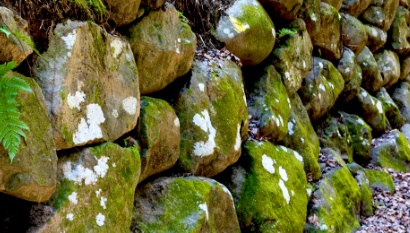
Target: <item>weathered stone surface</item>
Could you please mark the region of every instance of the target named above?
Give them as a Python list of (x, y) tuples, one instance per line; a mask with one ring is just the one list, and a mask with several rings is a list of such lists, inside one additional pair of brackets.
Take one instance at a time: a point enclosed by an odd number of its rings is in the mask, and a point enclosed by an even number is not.
[(356, 96), (359, 91), (360, 91), (360, 87), (362, 83), (362, 71), (360, 67), (356, 61), (356, 57), (353, 51), (345, 47), (344, 46), (344, 50), (342, 58), (338, 61), (337, 68), (343, 78), (345, 83), (344, 87), (337, 100), (338, 103), (345, 103), (349, 101)]
[(410, 81), (410, 75), (409, 77), (410, 71), (410, 56), (403, 59), (401, 59), (400, 62), (400, 76), (399, 80), (404, 80), (408, 82)]
[(281, 80), (281, 76), (272, 65), (265, 67), (265, 72), (259, 77), (255, 79), (255, 83), (253, 87), (249, 88), (248, 110), (251, 117), (252, 121), (256, 121), (258, 128), (260, 128), (260, 134), (268, 138), (272, 141), (280, 141), (286, 136), (288, 129), (288, 123), (290, 112), (290, 107), (289, 98), (286, 89)]
[(387, 126), (385, 114), (383, 107), (382, 102), (376, 98), (370, 95), (365, 89), (361, 88), (360, 93), (353, 99), (347, 105), (345, 110), (350, 113), (356, 114), (365, 120), (372, 128), (374, 130), (378, 132), (384, 132)]
[(369, 0), (343, 0), (340, 12), (341, 11), (350, 15), (357, 18), (371, 3), (373, 1)]
[(342, 13), (342, 39), (344, 46), (345, 46), (352, 50), (355, 54), (356, 55), (360, 54), (363, 49), (366, 45), (367, 44), (368, 36), (366, 30), (366, 29), (362, 23), (357, 19), (356, 18), (345, 13)]
[(361, 53), (357, 56), (356, 60), (358, 64), (359, 64), (361, 68), (363, 73), (362, 77), (363, 77), (362, 87), (367, 90), (371, 92), (377, 92), (383, 86), (384, 82), (384, 81), (379, 70), (378, 65), (372, 53), (369, 49), (370, 48), (365, 47)]
[(406, 123), (410, 123), (410, 84), (406, 82), (402, 82), (397, 85), (397, 86), (393, 91), (391, 96), (394, 101), (400, 110), (401, 113)]
[(196, 36), (183, 18), (180, 18), (177, 11), (173, 5), (167, 3), (164, 10), (151, 11), (139, 21), (132, 24), (124, 29), (124, 33), (131, 45), (137, 65), (139, 73), (140, 92), (143, 95), (155, 92), (161, 90), (176, 79), (188, 73), (192, 65), (196, 48)]
[[(360, 187), (347, 168), (340, 167), (334, 169), (325, 175), (325, 177), (319, 181), (319, 188), (314, 192), (314, 196), (317, 200), (311, 210), (309, 216), (317, 215), (318, 223), (310, 232), (350, 232), (359, 227), (360, 227), (359, 219), (360, 215), (360, 205), (362, 200)], [(338, 220), (343, 218), (343, 221)]]
[(140, 182), (150, 176), (161, 172), (171, 168), (176, 163), (179, 158), (180, 148), (180, 122), (173, 109), (166, 101), (147, 97), (142, 97), (141, 102), (141, 113), (136, 130), (134, 134), (141, 147), (141, 173), (139, 181)]
[(372, 130), (369, 125), (365, 122), (360, 117), (356, 115), (352, 115), (342, 112), (342, 119), (341, 123), (346, 125), (348, 131), (350, 135), (352, 142), (353, 156), (353, 160), (358, 163), (363, 164), (367, 163), (370, 158), (371, 145), (372, 139)]
[(376, 94), (376, 98), (377, 98), (381, 101), (387, 118), (389, 122), (392, 127), (393, 128), (397, 129), (402, 127), (404, 123), (404, 119), (400, 112), (400, 110), (398, 107), (391, 98), (385, 88), (381, 88), (379, 92)]
[(69, 21), (65, 24), (58, 24), (50, 41), (49, 50), (42, 55), (50, 61), (38, 60), (34, 71), (36, 79), (43, 91), (49, 116), (54, 130), (54, 139), (58, 150), (109, 140), (115, 140), (135, 127), (139, 114), (139, 95), (137, 70), (130, 46), (125, 40), (112, 36), (93, 23)]
[(374, 55), (374, 57), (378, 65), (378, 68), (380, 72), (383, 79), (383, 84), (387, 89), (397, 82), (399, 80), (400, 74), (400, 63), (398, 55), (394, 52), (390, 50), (382, 50)]
[(390, 32), (391, 36), (391, 43), (392, 49), (396, 52), (401, 56), (405, 56), (409, 54), (410, 50), (410, 44), (408, 40), (410, 39), (410, 30), (409, 26), (410, 22), (410, 11), (405, 8), (401, 6), (400, 5), (396, 16), (396, 17), (393, 22)]
[(387, 33), (381, 29), (374, 26), (365, 24), (366, 31), (368, 36), (368, 40), (366, 46), (371, 50), (369, 51), (374, 52), (381, 48), (387, 41)]
[(58, 183), (56, 192), (48, 203), (33, 205), (31, 224), (34, 226), (28, 231), (41, 233), (52, 232), (128, 232), (131, 225), (134, 193), (139, 179), (140, 171), (140, 158), (137, 149), (122, 148), (114, 143), (106, 143), (96, 147), (83, 149), (79, 152), (65, 156), (59, 159), (58, 164)]
[(305, 172), (312, 174), (313, 179), (317, 180), (320, 176), (320, 168), (318, 163), (319, 151), (319, 147), (320, 143), (304, 106), (298, 94), (293, 94), (295, 95), (291, 96), (290, 95), (291, 111), (288, 123), (288, 133), (282, 142), (285, 146), (294, 150), (298, 152), (303, 157), (304, 165)]
[(320, 32), (321, 26), (320, 5), (320, 1), (318, 0), (305, 0), (300, 10), (299, 11), (298, 16), (299, 14), (298, 18), (303, 19), (306, 25), (306, 30), (307, 28), (308, 33), (311, 38)]
[(213, 63), (209, 65), (205, 62), (198, 61), (194, 63), (190, 85), (182, 90), (176, 102), (174, 107), (181, 123), (181, 142), (179, 166), (185, 170), (196, 175), (211, 177), (217, 174), (237, 161), (241, 153), (241, 142), (247, 137), (248, 121), (248, 115), (241, 71), (237, 65), (230, 61), (225, 60), (219, 62), (222, 68), (218, 68), (217, 64)]
[(371, 157), (374, 162), (379, 166), (386, 168), (392, 168), (397, 171), (407, 172), (410, 171), (410, 147), (409, 142), (404, 136), (401, 132), (395, 129), (396, 130), (391, 131), (375, 142), (375, 146), (371, 149)]
[[(24, 60), (32, 53), (33, 53), (33, 49), (25, 42), (20, 40), (14, 35), (10, 34), (8, 38), (4, 32), (0, 32), (0, 45), (1, 43), (0, 52), (0, 63), (10, 62), (13, 61), (19, 64)], [(0, 7), (0, 27), (6, 26), (8, 30), (14, 33), (20, 33), (24, 36), (30, 38), (28, 23), (24, 19), (17, 15), (16, 15), (9, 9), (4, 7)]]
[(237, 0), (226, 12), (227, 16), (223, 16), (217, 25), (215, 37), (220, 41), (224, 42), (227, 49), (240, 58), (243, 65), (253, 66), (262, 62), (271, 52), (274, 46), (276, 38), (276, 34), (274, 24), (260, 3), (256, 0)]
[(361, 16), (362, 17), (364, 21), (366, 21), (371, 24), (384, 30), (384, 31), (388, 31), (394, 20), (399, 6), (399, 1), (395, 0), (383, 0), (381, 1), (373, 1), (371, 6), (370, 6), (365, 10)]
[(320, 58), (314, 57), (311, 64), (313, 68), (307, 74), (302, 84), (302, 88), (300, 89), (299, 93), (307, 111), (310, 117), (314, 121), (320, 118), (333, 107), (339, 95), (342, 91), (344, 87), (344, 80), (342, 76), (339, 72), (333, 65), (331, 62)]
[(165, 4), (165, 0), (142, 0), (141, 3), (143, 5), (152, 9), (157, 9), (164, 5)]
[(319, 124), (315, 125), (316, 133), (318, 137), (320, 142), (320, 146), (323, 148), (330, 148), (336, 151), (341, 157), (341, 158), (347, 162), (352, 162), (353, 158), (352, 139), (349, 133), (347, 126), (338, 122), (338, 118), (335, 117), (328, 114), (323, 118), (327, 118)]
[(20, 105), (18, 109), (22, 114), (19, 119), (23, 122), (30, 128), (29, 132), (25, 131), (26, 137), (20, 144), (19, 150), (14, 159), (11, 165), (7, 150), (0, 146), (0, 191), (13, 196), (34, 202), (43, 202), (48, 200), (55, 191), (57, 171), (57, 159), (51, 125), (47, 116), (44, 98), (39, 87), (33, 79), (27, 78), (15, 72), (10, 72), (4, 77), (20, 77), (30, 84), (33, 93), (21, 91), (16, 99), (18, 104)]
[(137, 18), (138, 12), (140, 6), (141, 0), (127, 0), (125, 4), (124, 1), (120, 0), (103, 0), (104, 3), (109, 11), (109, 19), (112, 20), (117, 27), (120, 26), (128, 24), (135, 20)]
[(388, 191), (393, 193), (395, 190), (395, 188), (393, 180), (391, 176), (387, 173), (382, 171), (372, 170), (367, 170), (365, 171), (370, 181), (371, 188), (373, 189), (377, 188), (383, 190)]
[(303, 0), (292, 0), (288, 1), (272, 0), (260, 0), (260, 2), (267, 11), (271, 17), (278, 19), (276, 20), (283, 19), (288, 20), (292, 20), (296, 19), (297, 15), (297, 14), (303, 3)]
[(244, 154), (239, 164), (227, 169), (227, 171), (221, 174), (221, 178), (231, 191), (234, 199), (240, 224), (243, 232), (302, 232), (306, 218), (307, 200), (307, 183), (303, 169), (303, 159), (298, 153), (282, 146), (275, 146), (269, 142), (261, 142), (247, 141), (244, 145)]
[(369, 180), (369, 178), (365, 170), (359, 165), (355, 163), (352, 163), (347, 165), (350, 171), (351, 172), (360, 188), (361, 194), (361, 206), (360, 211), (361, 215), (369, 216), (373, 215), (373, 207), (372, 198), (373, 194), (372, 190), (370, 186), (371, 184)]
[(344, 0), (323, 0), (320, 2), (323, 2), (328, 4), (332, 6), (338, 11), (339, 11), (342, 5), (343, 1)]
[(342, 56), (343, 48), (343, 44), (341, 39), (342, 33), (342, 18), (335, 8), (321, 1), (320, 15), (321, 21), (320, 33), (316, 34), (312, 39), (312, 44), (319, 49), (322, 57), (328, 60), (338, 60)]
[(135, 196), (131, 232), (228, 232), (239, 233), (240, 229), (233, 200), (230, 192), (225, 186), (211, 179), (200, 177), (174, 178), (169, 177), (163, 177), (147, 183), (137, 188)]
[(407, 140), (410, 140), (410, 124), (407, 123), (403, 125), (400, 130)]

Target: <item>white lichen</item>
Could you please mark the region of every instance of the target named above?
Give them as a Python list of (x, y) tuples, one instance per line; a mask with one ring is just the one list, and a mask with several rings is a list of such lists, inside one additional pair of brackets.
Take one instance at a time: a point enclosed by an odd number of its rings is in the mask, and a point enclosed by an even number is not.
[(105, 211), (106, 208), (106, 204), (107, 198), (103, 197), (102, 196), (100, 202), (101, 208), (102, 206)]
[(75, 95), (69, 94), (68, 94), (67, 98), (67, 102), (70, 108), (70, 109), (77, 108), (75, 109), (80, 110), (80, 105), (83, 101), (84, 102), (86, 96), (84, 92), (80, 91), (76, 91)]
[(105, 220), (105, 216), (103, 214), (99, 213), (96, 217), (96, 221), (97, 225), (101, 227), (102, 226), (104, 225)]
[(78, 193), (75, 192), (71, 193), (68, 197), (69, 201), (73, 204), (75, 205), (78, 204), (77, 195), (77, 194)]
[(113, 57), (116, 58), (120, 55), (123, 50), (124, 44), (124, 43), (121, 39), (117, 38), (115, 38), (110, 44), (111, 48), (113, 51)]
[(288, 124), (288, 133), (289, 135), (293, 135), (294, 133), (293, 126), (295, 125), (293, 123), (289, 121)]
[(66, 218), (70, 221), (73, 221), (74, 220), (74, 216), (73, 213), (69, 213), (71, 214), (67, 214)]
[(281, 188), (283, 195), (283, 196), (285, 199), (287, 203), (288, 205), (290, 201), (290, 196), (287, 188), (284, 183), (285, 182), (281, 179), (279, 179), (279, 187)]
[(280, 165), (279, 169), (279, 173), (281, 177), (284, 181), (288, 181), (288, 177), (285, 169), (283, 169)]
[(205, 87), (204, 83), (199, 83), (198, 86), (200, 91), (203, 92), (204, 92), (205, 88)]
[(275, 172), (274, 163), (273, 159), (268, 156), (264, 154), (262, 156), (262, 165), (266, 171), (267, 171), (272, 174), (276, 173)]
[(216, 134), (216, 130), (213, 126), (207, 109), (206, 109), (201, 112), (201, 116), (200, 114), (196, 114), (193, 118), (193, 123), (200, 128), (205, 132), (208, 133), (208, 139), (205, 143), (204, 141), (196, 142), (194, 145), (194, 151), (193, 151), (196, 156), (202, 157), (210, 155), (213, 153), (216, 146), (215, 140)]
[(174, 124), (178, 129), (180, 126), (180, 122), (178, 117), (177, 116), (174, 120)]
[[(104, 178), (108, 169), (108, 167), (107, 162), (109, 158), (105, 156), (103, 156), (97, 161), (97, 165), (93, 167), (93, 170), (86, 168), (81, 164), (72, 165), (71, 161), (66, 162), (63, 167), (63, 173), (65, 178), (76, 183), (80, 183), (81, 184), (84, 180), (84, 184), (87, 185), (93, 184), (97, 182), (98, 178)], [(97, 197), (101, 191), (100, 189), (97, 193), (96, 191)]]
[(131, 115), (135, 115), (137, 111), (137, 106), (138, 102), (137, 98), (133, 97), (134, 96), (130, 96), (126, 98), (122, 101), (122, 106), (125, 111), (129, 114)]
[(204, 204), (200, 204), (199, 207), (201, 209), (205, 212), (206, 219), (208, 222), (209, 216), (208, 208), (206, 203), (202, 203)]
[(98, 104), (89, 104), (87, 107), (87, 119), (83, 118), (81, 118), (80, 123), (77, 130), (73, 135), (73, 142), (78, 145), (78, 144), (82, 144), (93, 140), (103, 138), (103, 135), (100, 127), (98, 126), (102, 123), (106, 121), (105, 120), (104, 114), (101, 108)]
[(240, 133), (241, 128), (239, 123), (237, 129), (237, 134), (236, 141), (234, 146), (234, 150), (237, 151), (240, 149), (242, 140), (241, 139), (241, 133), (240, 135), (241, 131)]

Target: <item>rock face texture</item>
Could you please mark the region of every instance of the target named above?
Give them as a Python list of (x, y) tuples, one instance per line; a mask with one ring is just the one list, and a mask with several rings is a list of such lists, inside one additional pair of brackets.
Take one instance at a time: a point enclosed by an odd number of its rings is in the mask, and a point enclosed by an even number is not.
[(256, 0), (237, 0), (230, 8), (226, 10), (226, 16), (222, 17), (218, 23), (215, 34), (217, 39), (225, 43), (226, 48), (239, 57), (244, 65), (254, 66), (262, 62), (269, 54), (272, 50), (276, 39), (276, 32), (272, 21), (260, 3)]
[(362, 83), (363, 79), (362, 74), (362, 70), (356, 61), (356, 57), (353, 51), (345, 47), (342, 57), (337, 65), (337, 69), (342, 76), (344, 80), (345, 85), (336, 102), (342, 103), (346, 103), (353, 99), (356, 94), (360, 91), (360, 87)]
[(138, 22), (127, 27), (124, 32), (131, 46), (139, 73), (139, 86), (141, 94), (149, 94), (160, 90), (178, 78), (183, 76), (190, 70), (196, 47), (196, 39), (195, 35), (184, 19), (180, 17), (174, 6), (170, 4), (165, 4), (165, 10), (151, 11)]
[(54, 192), (56, 187), (57, 165), (57, 157), (54, 142), (52, 136), (52, 128), (47, 116), (44, 98), (39, 87), (34, 80), (23, 76), (14, 72), (10, 72), (5, 76), (12, 77), (20, 77), (30, 84), (33, 93), (25, 91), (21, 91), (17, 101), (20, 106), (19, 109), (22, 114), (20, 120), (26, 124), (31, 129), (26, 134), (26, 138), (22, 144), (12, 163), (10, 161), (7, 151), (0, 145), (0, 191), (19, 198), (34, 202), (43, 202), (48, 200)]
[(177, 178), (163, 177), (138, 187), (136, 191), (134, 205), (132, 226), (130, 227), (131, 232), (180, 232), (181, 230), (185, 232), (241, 232), (235, 210), (233, 199), (229, 190), (223, 185), (211, 179), (195, 177)]
[(138, 73), (129, 43), (122, 39), (110, 35), (95, 24), (82, 22), (69, 21), (65, 24), (59, 24), (54, 31), (54, 35), (51, 39), (49, 49), (43, 55), (49, 62), (39, 59), (35, 69), (35, 77), (44, 94), (48, 113), (54, 130), (54, 139), (58, 150), (109, 140), (115, 140), (135, 127), (139, 114), (140, 101), (138, 83)]
[(130, 23), (136, 19), (138, 15), (138, 11), (141, 3), (141, 0), (133, 0), (127, 1), (125, 5), (124, 2), (120, 0), (103, 0), (107, 8), (110, 12), (110, 19), (114, 22), (116, 26), (120, 26), (125, 25)]
[(222, 67), (224, 68), (218, 68), (216, 63), (209, 66), (202, 62), (195, 62), (194, 65), (190, 85), (182, 90), (174, 106), (181, 125), (181, 138), (179, 166), (186, 171), (197, 175), (209, 177), (216, 175), (237, 161), (241, 153), (241, 143), (246, 137), (248, 125), (248, 114), (242, 80), (242, 73), (238, 66), (229, 61), (224, 61)]

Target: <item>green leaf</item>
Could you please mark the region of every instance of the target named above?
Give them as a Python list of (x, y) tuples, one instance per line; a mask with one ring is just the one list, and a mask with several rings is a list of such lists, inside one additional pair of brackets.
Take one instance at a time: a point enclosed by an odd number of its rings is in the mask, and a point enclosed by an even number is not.
[(12, 34), (8, 29), (7, 31), (7, 28), (3, 26), (1, 28), (0, 26), (0, 31), (6, 34), (6, 35), (9, 39), (9, 35)]

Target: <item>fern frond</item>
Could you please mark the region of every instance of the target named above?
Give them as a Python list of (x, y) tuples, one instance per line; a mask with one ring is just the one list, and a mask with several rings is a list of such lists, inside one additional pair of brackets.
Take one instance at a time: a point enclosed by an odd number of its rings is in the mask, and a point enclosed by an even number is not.
[(0, 66), (0, 77), (2, 77), (9, 72), (14, 69), (17, 65), (15, 62), (7, 62), (9, 63), (5, 63), (1, 65)]
[(27, 91), (32, 92), (32, 91), (29, 84), (23, 80), (19, 78), (15, 77), (4, 77), (0, 79), (0, 88), (2, 88), (6, 93), (9, 92), (23, 90)]
[(278, 38), (279, 38), (283, 37), (287, 35), (295, 34), (298, 32), (296, 31), (298, 30), (294, 29), (282, 28), (284, 29), (280, 29), (278, 33)]

